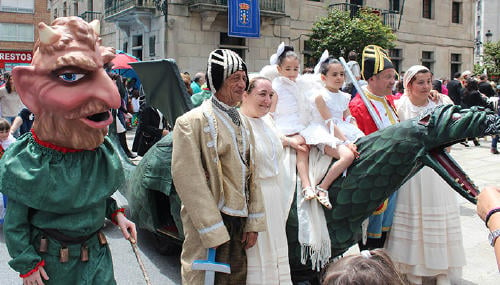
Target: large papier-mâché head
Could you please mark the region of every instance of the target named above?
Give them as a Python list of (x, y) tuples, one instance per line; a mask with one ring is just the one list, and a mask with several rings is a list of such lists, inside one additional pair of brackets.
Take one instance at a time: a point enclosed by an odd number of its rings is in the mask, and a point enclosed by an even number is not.
[(112, 121), (110, 109), (120, 107), (120, 97), (115, 84), (103, 69), (103, 65), (114, 58), (114, 53), (112, 49), (101, 46), (101, 40), (99, 36), (99, 20), (88, 23), (78, 17), (62, 17), (54, 20), (50, 27), (43, 23), (38, 24), (39, 38), (35, 45), (31, 66), (23, 66), (14, 68), (13, 72), (16, 88), (23, 102), (35, 115), (33, 130), (40, 140), (62, 147), (74, 149), (93, 149), (102, 143), (107, 132), (107, 127)]

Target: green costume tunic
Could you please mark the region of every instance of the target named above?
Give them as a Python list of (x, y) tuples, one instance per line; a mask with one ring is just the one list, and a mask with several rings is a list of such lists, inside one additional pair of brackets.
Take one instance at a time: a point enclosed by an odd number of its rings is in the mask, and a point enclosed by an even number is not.
[[(29, 273), (43, 260), (49, 279), (45, 284), (115, 284), (111, 256), (107, 245), (101, 247), (95, 234), (103, 225), (105, 216), (109, 218), (118, 208), (116, 202), (110, 197), (124, 180), (123, 170), (118, 156), (108, 137), (97, 149), (90, 151), (62, 152), (43, 146), (36, 142), (32, 134), (27, 133), (11, 146), (4, 155), (0, 167), (0, 191), (10, 197), (5, 219), (4, 234), (9, 253), (13, 259), (8, 264), (22, 275)], [(47, 253), (39, 253), (41, 233), (40, 229), (55, 229), (68, 237), (92, 236), (84, 244), (88, 247), (89, 261), (80, 261), (80, 252), (81, 244), (67, 245), (69, 252), (69, 261), (64, 263), (59, 262), (59, 251), (62, 244), (49, 237)]]

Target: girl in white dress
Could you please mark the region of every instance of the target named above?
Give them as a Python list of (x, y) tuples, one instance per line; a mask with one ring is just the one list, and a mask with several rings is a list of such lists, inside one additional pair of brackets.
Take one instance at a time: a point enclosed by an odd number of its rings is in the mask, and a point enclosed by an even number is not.
[(326, 60), (320, 59), (319, 70), (324, 87), (319, 90), (319, 94), (315, 96), (314, 101), (317, 114), (313, 115), (313, 121), (302, 133), (308, 145), (317, 145), (325, 154), (338, 159), (331, 167), (322, 181), (316, 188), (319, 196), (326, 191), (336, 178), (349, 167), (358, 155), (356, 148), (353, 142), (365, 135), (356, 127), (355, 120), (351, 115), (348, 106), (350, 99), (350, 95), (340, 90), (344, 82), (344, 68), (338, 60), (328, 57), (328, 53), (325, 51)]
[[(456, 194), (446, 182), (435, 172), (430, 168), (425, 166), (401, 187), (398, 194), (392, 229), (386, 244), (387, 251), (400, 270), (412, 284), (422, 284), (422, 277), (431, 277), (436, 278), (437, 284), (451, 284), (450, 279), (459, 278), (461, 274), (461, 269), (465, 264), (465, 254), (463, 246), (458, 203)], [(437, 103), (430, 101), (428, 97), (432, 86), (432, 73), (424, 66), (416, 65), (407, 70), (403, 79), (405, 92), (403, 96), (395, 102), (399, 119), (403, 121), (426, 114), (438, 105), (454, 103), (446, 96), (441, 96)]]
[(283, 162), (283, 144), (286, 140), (281, 140), (272, 118), (268, 114), (274, 93), (270, 79), (262, 77), (256, 77), (250, 81), (248, 90), (243, 96), (240, 110), (248, 119), (251, 125), (257, 142), (255, 146), (255, 170), (256, 182), (260, 187), (262, 192), (266, 214), (267, 231), (259, 233), (256, 245), (247, 250), (247, 285), (253, 284), (258, 285), (262, 284), (275, 285), (291, 284), (290, 268), (288, 260), (288, 246), (285, 227), (287, 218), (287, 202), (284, 198), (286, 189), (285, 185), (290, 179), (284, 177), (286, 173)]
[(305, 200), (309, 200), (317, 198), (320, 203), (327, 208), (331, 209), (331, 204), (326, 194), (316, 195), (315, 189), (311, 184), (309, 177), (309, 149), (301, 133), (308, 126), (309, 104), (305, 95), (302, 93), (297, 81), (299, 74), (299, 60), (297, 55), (290, 46), (285, 46), (283, 42), (278, 48), (277, 53), (271, 59), (271, 64), (277, 64), (279, 76), (274, 79), (272, 83), (273, 88), (277, 93), (271, 107), (271, 112), (276, 123), (278, 130), (283, 134), (285, 139), (292, 138), (301, 142), (301, 149), (297, 149), (296, 156), (296, 165), (303, 190), (302, 194)]

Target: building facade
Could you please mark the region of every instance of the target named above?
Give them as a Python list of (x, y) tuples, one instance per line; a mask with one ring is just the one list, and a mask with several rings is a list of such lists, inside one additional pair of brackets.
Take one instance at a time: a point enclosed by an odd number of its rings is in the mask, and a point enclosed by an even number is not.
[(50, 13), (47, 8), (47, 0), (0, 0), (0, 73), (6, 72), (10, 72), (15, 65), (26, 65), (31, 63), (33, 49), (35, 40), (38, 36), (38, 32), (35, 26), (40, 22), (49, 22), (50, 18)]
[(475, 0), (475, 43), (474, 62), (482, 65), (482, 61), (483, 47), (484, 43), (491, 41), (498, 42), (500, 29), (499, 30), (500, 20), (498, 14), (500, 7), (500, 1), (494, 0)]
[[(416, 63), (428, 66), (436, 76), (449, 78), (455, 71), (472, 70), (474, 62), (475, 34), (475, 12), (476, 2), (486, 0), (452, 0), (448, 1), (426, 0), (405, 1), (401, 0), (326, 0), (304, 1), (282, 0), (260, 0), (261, 18), (261, 38), (239, 38), (227, 36), (228, 27), (227, 0), (170, 0), (166, 1), (140, 0), (108, 0), (102, 1), (80, 0), (48, 0), (53, 16), (79, 15), (89, 20), (95, 18), (102, 19), (101, 36), (105, 45), (112, 46), (131, 54), (143, 60), (150, 60), (174, 57), (181, 71), (186, 71), (192, 74), (205, 69), (207, 56), (211, 50), (218, 48), (230, 48), (238, 52), (247, 62), (250, 71), (258, 71), (269, 63), (269, 59), (281, 41), (293, 46), (300, 56), (304, 65), (312, 65), (315, 61), (307, 47), (307, 40), (314, 22), (327, 14), (328, 9), (350, 9), (354, 11), (363, 7), (374, 8), (385, 24), (391, 26), (397, 37), (396, 47), (390, 50), (390, 55), (400, 73)], [(491, 30), (496, 34), (496, 23), (491, 22)]]

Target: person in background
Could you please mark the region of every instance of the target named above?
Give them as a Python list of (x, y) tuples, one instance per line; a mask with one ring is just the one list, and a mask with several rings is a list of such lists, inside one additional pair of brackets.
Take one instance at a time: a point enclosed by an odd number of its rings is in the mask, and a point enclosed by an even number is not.
[(487, 228), (489, 229), (490, 233), (488, 237), (490, 245), (494, 248), (497, 264), (497, 265), (500, 272), (500, 242), (498, 238), (500, 235), (500, 188), (492, 186), (486, 186), (477, 197), (477, 206), (476, 211), (479, 217), (484, 221)]
[(194, 94), (198, 93), (202, 91), (202, 87), (205, 83), (205, 73), (201, 72), (197, 72), (199, 73), (196, 73), (193, 80), (190, 85), (191, 88), (193, 93)]
[(19, 113), (15, 119), (11, 127), (11, 133), (14, 134), (18, 129), (21, 136), (22, 135), (30, 131), (31, 128), (34, 120), (34, 114), (27, 108), (23, 108)]
[(403, 81), (401, 78), (396, 84), (396, 92), (393, 97), (394, 97), (395, 100), (400, 98), (404, 93)]
[[(0, 88), (0, 105), (1, 113), (2, 117), (8, 120), (11, 125), (19, 112), (23, 108), (23, 104), (17, 92), (16, 93), (16, 88), (14, 84), (14, 78), (9, 74), (4, 74), (7, 79), (5, 86)], [(14, 135), (16, 138), (19, 134), (17, 131)]]
[(461, 93), (462, 85), (460, 81), (461, 73), (457, 72), (453, 74), (453, 79), (448, 82), (447, 87), (448, 91), (448, 95), (455, 105), (461, 105)]
[(314, 68), (309, 67), (305, 67), (302, 73), (303, 74), (313, 74), (314, 72)]
[(9, 122), (5, 119), (4, 118), (0, 118), (0, 158), (2, 157), (5, 151), (10, 145), (11, 144), (16, 141), (16, 140), (11, 133), (11, 126)]
[[(11, 133), (11, 128), (10, 124), (6, 119), (2, 118), (0, 118), (0, 160), (7, 149), (12, 143), (16, 141), (16, 140)], [(7, 197), (0, 193), (0, 203), (2, 203), (2, 207), (0, 207), (0, 224), (3, 224), (6, 206), (7, 206)]]
[[(360, 67), (357, 61), (357, 53), (354, 51), (350, 51), (348, 55), (348, 60), (347, 65), (351, 71), (354, 76), (356, 81), (359, 81), (361, 78)], [(345, 77), (345, 82), (344, 86), (345, 86), (342, 91), (347, 93), (351, 95), (351, 99), (352, 97), (353, 99), (357, 92), (356, 88), (355, 88), (351, 79), (349, 75)]]
[(446, 79), (448, 78), (442, 77), (439, 79), (441, 83), (441, 92), (439, 92), (445, 95), (449, 95), (448, 92), (449, 94), (447, 86), (449, 80)]
[(185, 72), (184, 73), (180, 73), (180, 75), (184, 83), (188, 93), (190, 96), (194, 94), (193, 91), (193, 89), (191, 87), (191, 79), (189, 73)]
[(136, 152), (140, 156), (144, 156), (147, 151), (157, 142), (164, 136), (168, 134), (169, 132), (166, 121), (162, 113), (157, 109), (151, 106), (147, 106), (140, 112), (139, 119), (139, 123), (133, 143), (132, 151)]
[(483, 74), (478, 78), (480, 78), (479, 85), (478, 83), (478, 88), (479, 92), (483, 94), (488, 97), (492, 97), (496, 95), (496, 93), (495, 91), (488, 80), (488, 76), (484, 74)]

